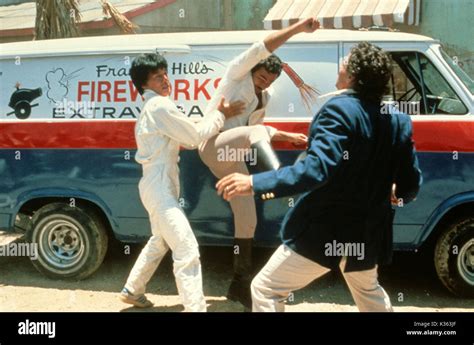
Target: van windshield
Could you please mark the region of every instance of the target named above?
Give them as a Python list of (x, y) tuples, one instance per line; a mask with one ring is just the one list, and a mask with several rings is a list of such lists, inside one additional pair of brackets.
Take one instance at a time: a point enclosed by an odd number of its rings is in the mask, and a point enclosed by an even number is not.
[(443, 49), (440, 49), (441, 54), (445, 60), (454, 72), (461, 80), (471, 92), (471, 94), (474, 94), (474, 82), (470, 76), (459, 66), (457, 59), (453, 60)]

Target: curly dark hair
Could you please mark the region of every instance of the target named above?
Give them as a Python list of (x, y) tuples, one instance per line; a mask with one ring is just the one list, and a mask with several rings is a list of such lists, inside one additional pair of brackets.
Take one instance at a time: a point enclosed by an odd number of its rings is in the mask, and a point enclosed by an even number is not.
[(144, 93), (143, 85), (147, 84), (148, 78), (150, 73), (163, 69), (167, 70), (168, 66), (166, 59), (162, 55), (158, 53), (146, 53), (140, 55), (133, 60), (132, 65), (129, 72), (131, 78), (134, 85), (137, 89), (140, 94)]
[(282, 64), (283, 64), (280, 58), (274, 54), (271, 54), (270, 56), (263, 60), (262, 60), (256, 65), (252, 68), (251, 73), (253, 73), (259, 69), (263, 67), (265, 68), (267, 72), (274, 74), (280, 75), (282, 70)]
[(354, 82), (353, 89), (360, 95), (361, 99), (371, 102), (380, 102), (383, 96), (389, 92), (388, 88), (392, 70), (392, 62), (390, 56), (379, 47), (367, 42), (362, 42), (351, 49), (350, 55), (347, 67), (349, 74), (355, 78)]

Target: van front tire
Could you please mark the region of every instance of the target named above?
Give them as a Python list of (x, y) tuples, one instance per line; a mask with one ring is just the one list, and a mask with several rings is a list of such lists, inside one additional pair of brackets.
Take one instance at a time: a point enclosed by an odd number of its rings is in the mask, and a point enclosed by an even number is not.
[(451, 292), (460, 297), (474, 297), (474, 218), (468, 217), (456, 221), (446, 227), (446, 229), (439, 238), (436, 245), (434, 255), (435, 266), (438, 276), (442, 282)]
[(26, 234), (27, 242), (36, 245), (37, 255), (30, 260), (38, 271), (51, 278), (58, 279), (72, 279), (79, 280), (87, 278), (97, 270), (103, 261), (107, 250), (108, 238), (105, 228), (100, 219), (91, 211), (77, 207), (72, 207), (63, 203), (54, 203), (41, 207), (34, 215)]

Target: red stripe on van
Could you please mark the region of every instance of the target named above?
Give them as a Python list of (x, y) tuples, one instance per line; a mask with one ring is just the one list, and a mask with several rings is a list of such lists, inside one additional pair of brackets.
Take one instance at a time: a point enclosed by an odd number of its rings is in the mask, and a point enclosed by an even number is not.
[[(132, 149), (136, 148), (134, 136), (134, 120), (111, 120), (105, 121), (101, 120), (61, 121), (47, 122), (26, 121), (10, 122), (0, 122), (0, 148), (6, 149), (13, 148), (64, 149), (68, 148), (87, 149)], [(414, 137), (418, 151), (447, 152), (457, 151), (462, 152), (474, 152), (474, 120), (452, 120), (444, 121), (428, 120), (414, 121)], [(291, 132), (308, 133), (309, 122), (270, 122), (266, 124), (281, 130)], [(274, 148), (282, 150), (304, 149), (285, 142), (274, 142)]]
[[(460, 120), (456, 119), (444, 120), (428, 120), (421, 117), (413, 119), (413, 134), (417, 151), (442, 152), (474, 152), (474, 118)], [(284, 122), (280, 123), (267, 123), (276, 128), (284, 131), (308, 134), (309, 122), (300, 123), (290, 122)], [(276, 143), (272, 146), (279, 149), (295, 149), (294, 145), (287, 143)]]
[(59, 149), (72, 148), (90, 149), (97, 148), (107, 149), (118, 148), (136, 148), (134, 137), (134, 127), (135, 121), (131, 120), (104, 121), (98, 120), (65, 121), (57, 120), (48, 122), (25, 121), (11, 122), (0, 122), (0, 131), (1, 135), (0, 144), (0, 148), (61, 148)]
[(422, 151), (436, 151), (451, 152), (455, 151), (462, 152), (474, 152), (474, 117), (469, 120), (451, 120), (445, 121), (427, 120), (413, 121), (413, 134), (417, 150)]

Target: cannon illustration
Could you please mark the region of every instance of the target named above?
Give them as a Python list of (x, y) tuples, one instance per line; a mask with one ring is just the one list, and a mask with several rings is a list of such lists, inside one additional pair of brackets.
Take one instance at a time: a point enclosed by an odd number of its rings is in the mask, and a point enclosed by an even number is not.
[(7, 114), (9, 115), (15, 114), (18, 119), (26, 119), (30, 116), (32, 107), (38, 106), (38, 103), (34, 104), (30, 104), (36, 99), (42, 95), (42, 89), (40, 88), (33, 89), (21, 88), (17, 87), (17, 90), (12, 93), (8, 106), (15, 110)]

